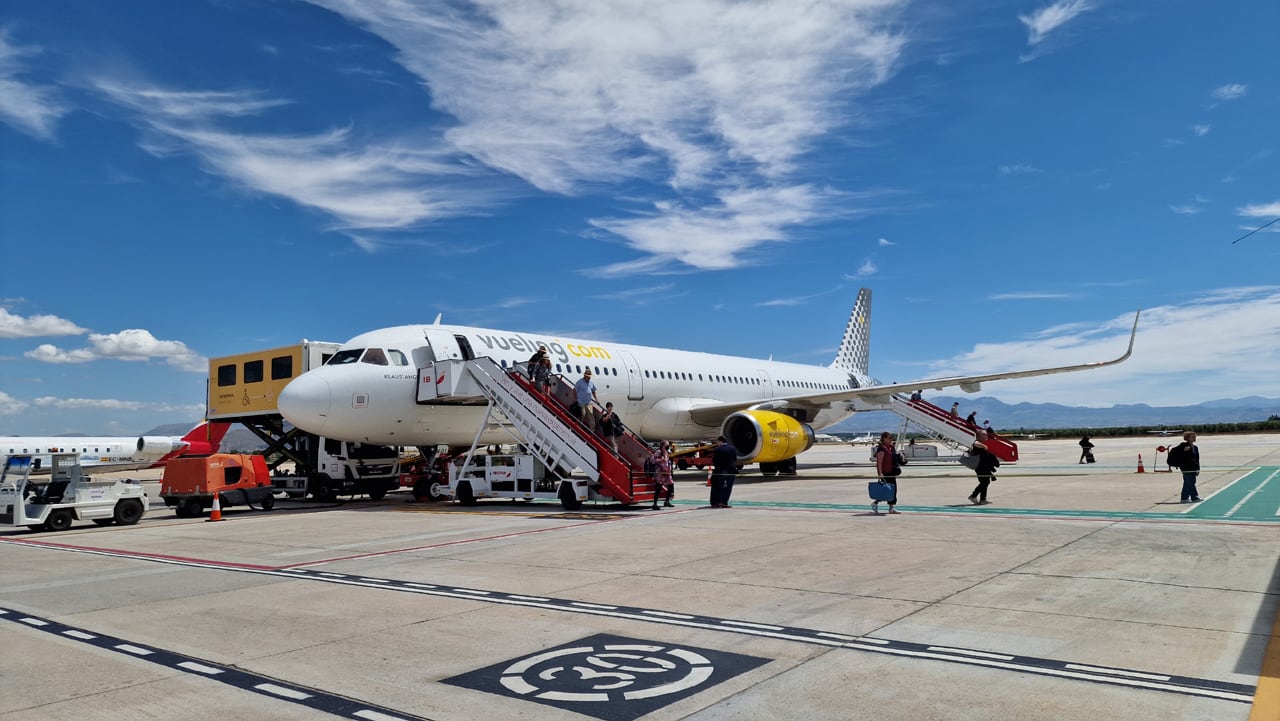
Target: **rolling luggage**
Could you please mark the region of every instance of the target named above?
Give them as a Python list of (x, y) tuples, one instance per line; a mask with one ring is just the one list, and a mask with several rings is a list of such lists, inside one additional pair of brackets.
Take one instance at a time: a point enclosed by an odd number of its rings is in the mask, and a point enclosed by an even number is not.
[(1091, 450), (1087, 450), (1085, 453), (1085, 463), (1095, 463), (1095, 459), (1093, 454)]
[(890, 501), (896, 496), (894, 485), (878, 481), (868, 483), (868, 491), (870, 498), (874, 501)]

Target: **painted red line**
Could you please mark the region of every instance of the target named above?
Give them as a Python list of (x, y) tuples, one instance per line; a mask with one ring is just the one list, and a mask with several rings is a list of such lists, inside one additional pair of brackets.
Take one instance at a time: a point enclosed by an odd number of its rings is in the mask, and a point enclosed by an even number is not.
[(276, 566), (219, 561), (201, 558), (151, 553), (101, 547), (85, 546), (37, 540), (0, 538), (0, 543), (6, 543), (63, 550), (106, 553), (123, 557), (190, 563), (195, 563), (232, 569), (265, 570), (275, 570)]

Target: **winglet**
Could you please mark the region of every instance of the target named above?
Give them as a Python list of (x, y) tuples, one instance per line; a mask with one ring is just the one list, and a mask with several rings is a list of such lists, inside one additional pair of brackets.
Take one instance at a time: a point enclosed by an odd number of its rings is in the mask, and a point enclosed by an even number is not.
[(1136, 338), (1136, 333), (1140, 316), (1141, 309), (1137, 309), (1127, 349), (1124, 354), (1114, 360), (1101, 362), (1093, 364), (1100, 367), (1117, 364), (1126, 360), (1130, 357), (1133, 351)]

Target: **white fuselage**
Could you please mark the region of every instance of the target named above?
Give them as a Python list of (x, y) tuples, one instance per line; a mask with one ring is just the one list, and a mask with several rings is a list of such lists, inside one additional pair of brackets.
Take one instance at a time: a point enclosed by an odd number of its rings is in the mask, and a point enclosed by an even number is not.
[[(317, 435), (389, 445), (468, 445), (474, 441), (487, 412), (486, 406), (420, 405), (415, 402), (418, 369), (436, 360), (487, 356), (507, 367), (526, 362), (540, 344), (548, 347), (553, 373), (575, 383), (591, 367), (599, 403), (612, 402), (627, 426), (647, 439), (700, 440), (716, 436), (720, 426), (696, 424), (688, 411), (699, 406), (748, 402), (842, 390), (872, 382), (864, 377), (852, 378), (848, 370), (659, 348), (461, 326), (421, 325), (389, 328), (363, 334), (350, 340), (327, 365), (307, 372), (289, 384), (279, 396), (279, 410), (292, 424)], [(819, 412), (805, 422), (818, 430), (848, 417), (853, 410), (843, 403)], [(513, 443), (511, 433), (495, 423), (480, 436), (483, 443)], [(373, 364), (352, 356), (365, 349), (384, 349), (385, 365)], [(350, 363), (334, 363), (347, 350)]]
[(48, 473), (51, 465), (51, 453), (78, 453), (78, 463), (87, 472), (110, 472), (145, 469), (153, 466), (168, 454), (183, 448), (185, 444), (179, 439), (143, 439), (135, 437), (0, 437), (0, 466), (11, 455), (30, 455), (32, 459), (33, 473)]

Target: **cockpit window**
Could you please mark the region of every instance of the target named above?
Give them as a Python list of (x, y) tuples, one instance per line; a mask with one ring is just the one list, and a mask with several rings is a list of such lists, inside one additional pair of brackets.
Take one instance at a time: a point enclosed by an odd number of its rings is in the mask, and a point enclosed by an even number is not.
[(365, 349), (354, 349), (340, 350), (332, 356), (326, 365), (338, 365), (349, 364), (358, 362)]
[(409, 364), (406, 355), (397, 349), (388, 349), (387, 353), (388, 353), (392, 365), (401, 366), (406, 366)]
[(365, 353), (361, 361), (366, 364), (383, 365), (388, 365), (388, 361), (384, 350), (380, 348), (370, 348)]

